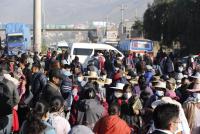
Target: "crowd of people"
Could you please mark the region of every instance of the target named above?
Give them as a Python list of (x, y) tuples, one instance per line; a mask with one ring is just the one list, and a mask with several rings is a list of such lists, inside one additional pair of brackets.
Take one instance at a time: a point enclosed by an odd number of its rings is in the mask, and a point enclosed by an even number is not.
[(63, 50), (61, 53), (48, 51), (46, 55), (42, 56), (36, 52), (33, 54), (29, 53), (25, 53), (10, 57), (2, 56), (0, 60), (0, 134), (8, 134), (12, 133), (19, 134), (200, 134), (200, 60), (200, 56), (195, 58), (190, 55), (185, 63), (173, 54), (167, 54), (161, 50), (157, 54), (157, 56), (153, 58), (146, 52), (142, 55), (129, 52), (124, 59), (119, 59), (117, 55), (111, 51), (97, 51), (88, 63), (86, 68), (80, 63), (77, 55), (72, 61), (67, 51)]

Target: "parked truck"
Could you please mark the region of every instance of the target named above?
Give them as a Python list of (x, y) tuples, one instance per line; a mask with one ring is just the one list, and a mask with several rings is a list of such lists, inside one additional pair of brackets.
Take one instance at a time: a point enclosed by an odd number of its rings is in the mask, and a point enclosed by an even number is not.
[(26, 51), (31, 49), (31, 39), (30, 30), (28, 26), (24, 24), (20, 23), (8, 23), (8, 25), (7, 23), (5, 27), (6, 39), (6, 47), (5, 45), (6, 50), (5, 53), (9, 55), (17, 55), (19, 51), (20, 52), (22, 53), (26, 52)]
[(140, 39), (126, 39), (119, 42), (118, 47), (119, 50), (125, 53), (129, 52), (133, 52), (137, 54), (144, 55), (142, 54), (147, 53), (151, 55), (152, 57), (153, 55), (153, 41), (146, 39), (142, 39), (138, 38)]

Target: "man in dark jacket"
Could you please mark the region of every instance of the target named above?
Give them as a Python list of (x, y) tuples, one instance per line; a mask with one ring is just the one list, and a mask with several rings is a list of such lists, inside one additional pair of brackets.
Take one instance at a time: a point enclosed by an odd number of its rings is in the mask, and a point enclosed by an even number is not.
[(34, 107), (36, 103), (39, 99), (39, 97), (43, 89), (46, 87), (47, 83), (47, 77), (41, 72), (40, 71), (41, 66), (39, 62), (36, 62), (32, 64), (32, 74), (33, 72), (32, 79), (32, 83), (31, 88), (32, 86), (31, 90), (33, 94), (32, 106)]
[(169, 104), (162, 104), (157, 106), (154, 111), (153, 116), (154, 125), (156, 129), (150, 134), (171, 134), (175, 133), (178, 127), (178, 123), (180, 123), (179, 116), (179, 110), (178, 106), (174, 105), (175, 104), (171, 104), (167, 103)]
[(0, 68), (0, 99), (1, 97), (0, 106), (0, 134), (9, 134), (11, 133), (12, 123), (13, 118), (12, 111), (13, 107), (19, 103), (19, 95), (17, 89), (17, 88), (13, 82), (7, 79), (3, 76), (3, 72), (1, 66)]
[(62, 77), (61, 76), (61, 71), (58, 69), (53, 69), (55, 70), (50, 70), (49, 73), (49, 80), (46, 86), (43, 90), (41, 98), (42, 99), (48, 102), (50, 102), (52, 98), (56, 96), (61, 96), (62, 98), (62, 95), (60, 91), (60, 85)]

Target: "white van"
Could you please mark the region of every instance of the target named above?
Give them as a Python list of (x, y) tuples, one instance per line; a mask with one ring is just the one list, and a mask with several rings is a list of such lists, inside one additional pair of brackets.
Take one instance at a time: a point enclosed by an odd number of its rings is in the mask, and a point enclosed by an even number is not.
[(62, 50), (67, 50), (69, 47), (69, 43), (68, 43), (65, 41), (60, 41), (62, 42), (58, 42), (56, 46), (58, 47), (56, 49), (60, 48)]
[(118, 50), (112, 46), (105, 44), (89, 43), (71, 43), (73, 44), (69, 44), (68, 46), (70, 50), (70, 53), (71, 59), (74, 59), (76, 55), (77, 56), (79, 57), (79, 62), (82, 63), (82, 64), (84, 68), (86, 67), (89, 60), (91, 60), (92, 57), (96, 51), (102, 50), (106, 50), (108, 51), (112, 50), (117, 54), (121, 56), (118, 58), (123, 59), (124, 57), (124, 55)]

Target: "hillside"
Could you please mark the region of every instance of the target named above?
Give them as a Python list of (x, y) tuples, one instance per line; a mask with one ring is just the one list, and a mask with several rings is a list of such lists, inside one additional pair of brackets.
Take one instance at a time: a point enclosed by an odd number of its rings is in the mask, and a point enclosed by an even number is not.
[[(88, 21), (101, 20), (105, 20), (106, 16), (108, 16), (109, 20), (118, 23), (120, 20), (120, 15), (121, 17), (120, 10), (122, 2), (126, 6), (125, 15), (125, 19), (129, 18), (134, 18), (137, 11), (137, 17), (142, 17), (142, 16), (144, 12), (147, 7), (147, 3), (150, 3), (154, 0), (43, 0), (44, 6), (45, 22), (49, 24), (63, 24), (80, 23)], [(0, 19), (1, 23), (12, 22), (22, 22), (31, 24), (32, 22), (33, 6), (33, 0), (1, 0), (0, 9), (1, 14)]]

